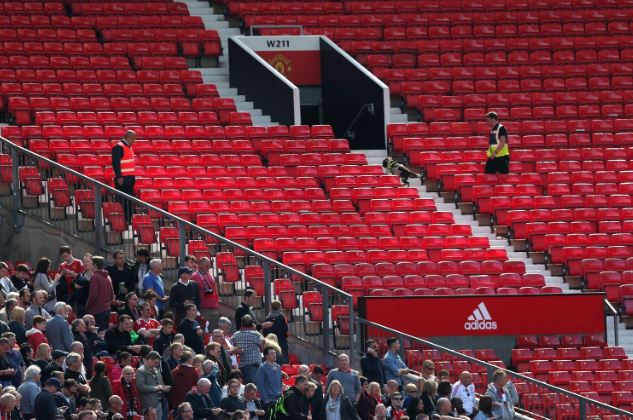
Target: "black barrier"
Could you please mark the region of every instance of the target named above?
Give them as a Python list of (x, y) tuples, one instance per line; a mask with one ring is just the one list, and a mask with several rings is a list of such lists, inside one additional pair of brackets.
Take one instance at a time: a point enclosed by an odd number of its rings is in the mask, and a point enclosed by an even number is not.
[(283, 125), (289, 125), (300, 124), (299, 89), (275, 70), (264, 60), (235, 38), (229, 38), (229, 78), (231, 87), (237, 88), (239, 94), (245, 95), (248, 101), (252, 101), (256, 107), (262, 110), (265, 115), (269, 115), (273, 121)]
[(321, 57), (323, 113), (324, 120), (332, 126), (337, 137), (349, 138), (351, 149), (386, 149), (386, 135), (385, 128), (389, 111), (389, 94), (386, 86), (327, 38), (321, 37), (320, 41)]

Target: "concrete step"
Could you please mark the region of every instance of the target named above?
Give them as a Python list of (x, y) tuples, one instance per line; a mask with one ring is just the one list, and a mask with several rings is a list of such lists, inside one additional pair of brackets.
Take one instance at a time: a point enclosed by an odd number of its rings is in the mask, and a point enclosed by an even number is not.
[(391, 123), (405, 123), (409, 122), (407, 116), (403, 114), (392, 114), (390, 120)]
[(267, 116), (253, 116), (252, 119), (253, 125), (262, 125), (264, 126), (271, 125), (271, 117), (266, 115)]

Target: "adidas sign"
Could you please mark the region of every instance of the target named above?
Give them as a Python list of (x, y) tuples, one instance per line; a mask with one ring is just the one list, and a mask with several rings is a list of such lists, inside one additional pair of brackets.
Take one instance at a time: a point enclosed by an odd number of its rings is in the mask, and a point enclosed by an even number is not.
[(497, 330), (497, 323), (493, 321), (491, 316), (483, 302), (481, 302), (473, 312), (467, 319), (464, 325), (465, 330), (471, 331), (476, 330)]

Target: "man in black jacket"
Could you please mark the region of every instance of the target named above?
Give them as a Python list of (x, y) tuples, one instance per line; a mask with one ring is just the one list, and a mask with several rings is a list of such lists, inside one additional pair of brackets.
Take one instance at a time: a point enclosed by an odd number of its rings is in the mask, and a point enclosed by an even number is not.
[(322, 407), (323, 403), (324, 394), (323, 385), (322, 379), (325, 373), (323, 369), (319, 366), (315, 366), (313, 369), (309, 379), (314, 384), (316, 388), (313, 396), (309, 400), (310, 407), (310, 411), (312, 414), (313, 420), (321, 420)]
[(190, 403), (194, 414), (194, 419), (198, 420), (209, 419), (214, 419), (221, 414), (222, 410), (218, 407), (214, 408), (209, 394), (211, 387), (211, 382), (206, 378), (202, 378), (198, 380), (196, 387), (195, 387), (186, 394), (185, 401)]
[(153, 349), (158, 352), (162, 356), (164, 353), (165, 349), (169, 347), (172, 343), (176, 334), (173, 331), (174, 321), (168, 318), (164, 318), (161, 322), (162, 327), (159, 333), (159, 336), (154, 339)]
[(361, 370), (363, 375), (367, 378), (368, 382), (377, 382), (382, 386), (385, 382), (384, 368), (383, 367), (382, 362), (379, 356), (379, 347), (375, 340), (369, 339), (366, 343), (366, 354), (361, 359)]
[(116, 297), (119, 301), (124, 301), (126, 294), (135, 290), (136, 286), (133, 278), (132, 269), (127, 263), (125, 253), (123, 250), (118, 250), (114, 252), (113, 256), (115, 263), (107, 267), (108, 272), (112, 281), (113, 290)]
[(305, 395), (305, 391), (308, 384), (308, 378), (304, 376), (297, 376), (295, 379), (295, 385), (286, 391), (284, 395), (283, 410), (277, 413), (277, 420), (312, 420), (312, 416), (308, 415), (308, 406), (307, 399)]
[(56, 378), (49, 378), (46, 382), (44, 387), (35, 399), (34, 406), (34, 415), (37, 420), (49, 420), (54, 418), (58, 414), (56, 401), (55, 400), (55, 394), (61, 389), (61, 382)]
[(288, 363), (288, 341), (287, 337), (288, 333), (288, 324), (284, 315), (281, 311), (282, 307), (281, 301), (275, 300), (271, 302), (271, 312), (266, 316), (266, 321), (272, 324), (270, 328), (264, 328), (261, 333), (265, 336), (271, 333), (275, 334), (278, 340), (279, 345), (282, 351), (282, 355), (277, 354), (277, 362), (280, 364)]
[(272, 322), (267, 321), (262, 324), (259, 323), (253, 311), (252, 307), (256, 300), (257, 294), (255, 290), (251, 289), (246, 289), (241, 303), (237, 308), (235, 314), (235, 327), (237, 331), (241, 328), (241, 324), (242, 318), (246, 315), (250, 315), (255, 323), (257, 330), (266, 329), (272, 327)]
[(188, 266), (181, 266), (178, 270), (178, 275), (179, 279), (177, 283), (172, 286), (169, 296), (169, 306), (175, 310), (177, 326), (186, 316), (186, 306), (189, 304), (194, 304), (196, 308), (200, 307), (200, 297), (198, 288), (198, 284), (194, 281), (190, 281), (190, 277), (193, 272)]
[(141, 346), (139, 345), (143, 344), (142, 337), (138, 337), (137, 345), (132, 342), (131, 333), (133, 326), (132, 318), (128, 315), (121, 315), (118, 319), (118, 324), (106, 331), (105, 338), (108, 347), (108, 351), (111, 355), (115, 355), (119, 351), (126, 351), (131, 352), (137, 355), (139, 354)]

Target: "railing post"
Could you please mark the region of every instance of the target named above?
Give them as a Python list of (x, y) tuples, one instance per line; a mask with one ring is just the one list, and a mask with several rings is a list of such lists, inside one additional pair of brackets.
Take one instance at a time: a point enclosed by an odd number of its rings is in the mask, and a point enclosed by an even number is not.
[(179, 252), (180, 256), (179, 261), (180, 266), (185, 264), (186, 250), (186, 245), (187, 241), (186, 237), (185, 226), (183, 222), (182, 221), (178, 221), (179, 239)]
[(322, 290), (323, 312), (323, 349), (326, 355), (328, 355), (330, 350), (330, 337), (331, 333), (330, 320), (333, 324), (335, 320), (331, 319), (330, 315), (331, 311), (330, 312), (329, 291), (327, 288), (323, 287)]
[(581, 420), (585, 420), (587, 417), (587, 411), (586, 402), (584, 399), (580, 399), (579, 402), (579, 417)]
[(262, 265), (264, 273), (264, 291), (265, 296), (263, 297), (264, 301), (264, 306), (267, 314), (271, 309), (272, 284), (272, 274), (270, 268), (270, 263), (266, 259), (262, 260)]
[(356, 338), (356, 330), (355, 317), (353, 303), (353, 298), (350, 298), (348, 303), (349, 311), (349, 329), (350, 327), (349, 336), (349, 350), (350, 364), (354, 364), (353, 363), (356, 357), (359, 357), (355, 353), (356, 348), (355, 344)]
[(21, 195), (19, 175), (19, 164), (18, 159), (19, 157), (16, 149), (11, 146), (10, 151), (12, 163), (12, 210), (11, 208), (13, 227), (14, 231), (19, 232), (21, 225), (19, 218), (20, 200)]
[(101, 189), (98, 184), (94, 184), (94, 195), (95, 217), (94, 221), (95, 229), (95, 237), (97, 245), (100, 249), (104, 249), (104, 242), (103, 238), (104, 234), (104, 226), (102, 214), (102, 204)]

